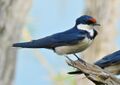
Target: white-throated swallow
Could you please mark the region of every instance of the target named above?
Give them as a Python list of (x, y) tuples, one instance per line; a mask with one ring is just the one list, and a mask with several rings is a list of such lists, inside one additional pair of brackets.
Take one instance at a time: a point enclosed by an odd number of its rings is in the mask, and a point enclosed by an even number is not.
[(17, 43), (13, 44), (13, 47), (31, 48), (42, 48), (51, 49), (58, 54), (61, 55), (73, 54), (83, 51), (90, 46), (92, 42), (95, 38), (97, 34), (97, 32), (94, 27), (96, 26), (100, 26), (101, 25), (96, 23), (96, 19), (92, 17), (87, 15), (84, 15), (80, 17), (76, 20), (76, 23), (74, 27), (66, 31), (54, 34), (37, 40), (33, 40), (29, 42)]

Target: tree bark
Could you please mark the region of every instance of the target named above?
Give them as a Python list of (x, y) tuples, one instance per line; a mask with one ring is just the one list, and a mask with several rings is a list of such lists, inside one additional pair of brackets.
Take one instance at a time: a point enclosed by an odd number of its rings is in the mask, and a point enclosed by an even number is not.
[(16, 61), (16, 49), (14, 49), (11, 47), (12, 43), (17, 41), (19, 40), (20, 32), (21, 34), (21, 29), (24, 24), (26, 15), (29, 9), (31, 4), (31, 0), (0, 0), (0, 85), (12, 85), (14, 78), (15, 69)]
[(80, 59), (76, 61), (74, 61), (69, 58), (68, 57), (68, 62), (67, 60), (68, 65), (72, 66), (73, 67), (78, 69), (76, 70), (80, 70), (82, 74), (83, 72), (87, 78), (91, 80), (91, 81), (95, 83), (95, 85), (120, 85), (120, 79), (118, 79), (110, 73), (106, 71), (95, 65), (90, 64), (86, 62), (81, 59)]

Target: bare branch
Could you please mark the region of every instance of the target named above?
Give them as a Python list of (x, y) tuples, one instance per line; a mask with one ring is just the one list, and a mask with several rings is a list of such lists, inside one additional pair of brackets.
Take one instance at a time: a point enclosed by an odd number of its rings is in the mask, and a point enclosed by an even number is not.
[(67, 60), (68, 65), (78, 69), (79, 70), (85, 74), (87, 78), (94, 82), (96, 85), (120, 85), (120, 80), (118, 79), (110, 73), (102, 69), (96, 65), (93, 65), (86, 62), (81, 59), (80, 59), (76, 61), (74, 61), (68, 58), (68, 62)]

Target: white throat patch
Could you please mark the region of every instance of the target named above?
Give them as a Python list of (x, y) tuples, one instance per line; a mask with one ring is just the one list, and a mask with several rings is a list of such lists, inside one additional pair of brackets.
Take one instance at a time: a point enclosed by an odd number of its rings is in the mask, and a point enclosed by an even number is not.
[(77, 27), (77, 29), (84, 30), (90, 33), (90, 36), (93, 36), (94, 34), (93, 26), (91, 26), (83, 24), (78, 24)]

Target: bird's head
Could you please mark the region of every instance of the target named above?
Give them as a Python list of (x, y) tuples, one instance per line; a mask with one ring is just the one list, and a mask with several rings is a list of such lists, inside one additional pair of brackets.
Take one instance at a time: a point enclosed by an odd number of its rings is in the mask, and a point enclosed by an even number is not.
[(92, 17), (87, 15), (84, 15), (80, 17), (76, 20), (76, 25), (81, 25), (79, 24), (86, 25), (99, 26), (101, 25), (96, 23), (96, 19)]
[(76, 21), (75, 29), (76, 28), (80, 30), (84, 30), (90, 33), (91, 36), (95, 36), (94, 35), (93, 28), (95, 31), (94, 26), (99, 26), (101, 25), (96, 23), (96, 19), (92, 17), (87, 15), (82, 15), (84, 16), (79, 17)]

